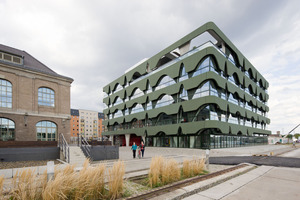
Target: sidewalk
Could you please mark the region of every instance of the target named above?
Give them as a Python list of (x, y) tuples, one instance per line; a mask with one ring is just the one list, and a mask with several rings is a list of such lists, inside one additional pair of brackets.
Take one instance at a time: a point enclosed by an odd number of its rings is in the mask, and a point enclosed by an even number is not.
[(265, 200), (270, 199), (275, 200), (280, 199), (299, 200), (300, 198), (299, 188), (300, 182), (300, 168), (287, 168), (267, 166), (262, 166), (236, 178), (227, 181), (214, 187), (183, 199), (188, 200), (220, 200), (218, 199), (227, 200), (241, 200), (239, 199), (248, 200)]

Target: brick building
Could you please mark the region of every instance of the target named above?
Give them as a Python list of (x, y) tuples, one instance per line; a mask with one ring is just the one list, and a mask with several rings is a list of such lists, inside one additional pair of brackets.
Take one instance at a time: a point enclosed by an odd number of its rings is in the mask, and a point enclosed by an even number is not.
[(26, 52), (0, 44), (0, 132), (0, 141), (57, 141), (60, 133), (64, 134), (65, 138), (69, 141), (70, 135), (70, 87), (73, 79), (58, 74)]

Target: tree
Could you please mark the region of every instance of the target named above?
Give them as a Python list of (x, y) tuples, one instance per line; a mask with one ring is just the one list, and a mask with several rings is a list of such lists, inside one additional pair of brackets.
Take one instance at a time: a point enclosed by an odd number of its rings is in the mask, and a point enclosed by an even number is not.
[(288, 134), (286, 138), (291, 139), (294, 137), (292, 136), (294, 135)]
[(299, 139), (300, 135), (300, 133), (296, 133), (295, 135), (294, 133), (294, 137), (298, 139)]

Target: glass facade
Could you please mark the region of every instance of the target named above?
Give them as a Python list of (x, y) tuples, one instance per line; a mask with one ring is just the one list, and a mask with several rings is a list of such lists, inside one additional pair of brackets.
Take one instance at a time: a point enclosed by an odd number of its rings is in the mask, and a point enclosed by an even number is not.
[[(104, 101), (107, 105), (105, 111), (109, 118), (107, 122), (107, 135), (139, 134), (143, 132), (148, 146), (159, 146), (187, 148), (224, 148), (263, 144), (267, 142), (266, 136), (271, 133), (266, 128), (270, 119), (266, 118), (268, 110), (267, 103), (268, 97), (267, 90), (268, 84), (265, 80), (255, 69), (251, 64), (240, 63), (240, 55), (233, 51), (225, 45), (225, 47), (217, 46), (211, 42), (208, 42), (180, 55), (168, 54), (161, 56), (159, 61), (151, 68), (147, 67), (143, 75), (143, 69), (125, 74), (127, 82), (123, 89), (124, 95), (124, 106), (115, 107), (110, 103), (116, 96), (108, 90), (104, 89), (108, 95)], [(115, 112), (119, 108), (123, 109), (120, 115), (112, 115), (111, 111)], [(194, 129), (186, 130), (189, 123)], [(169, 130), (178, 129), (174, 133)], [(133, 95), (127, 97), (129, 93)], [(145, 98), (136, 98), (141, 96)]]

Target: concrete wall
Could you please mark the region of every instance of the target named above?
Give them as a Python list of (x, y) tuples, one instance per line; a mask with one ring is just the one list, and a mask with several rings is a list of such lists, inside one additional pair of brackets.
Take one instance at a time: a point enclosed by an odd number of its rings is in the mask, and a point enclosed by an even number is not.
[(6, 162), (17, 161), (21, 161), (40, 160), (54, 160), (59, 159), (60, 153), (60, 151), (58, 147), (46, 147), (38, 148), (40, 147), (36, 147), (34, 148), (0, 148), (0, 164), (2, 160), (3, 161)]
[(115, 159), (119, 159), (119, 146), (92, 146), (91, 151), (91, 156), (94, 161), (105, 160)]

